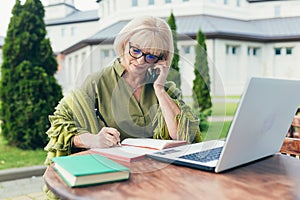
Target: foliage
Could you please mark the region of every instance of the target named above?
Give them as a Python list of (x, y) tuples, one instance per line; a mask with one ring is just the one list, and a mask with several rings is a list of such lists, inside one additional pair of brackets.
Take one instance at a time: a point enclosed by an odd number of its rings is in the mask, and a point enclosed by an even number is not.
[(17, 0), (12, 12), (13, 16), (11, 18), (5, 41), (3, 48), (3, 63), (1, 67), (2, 75), (0, 86), (1, 109), (2, 133), (8, 144), (25, 149), (34, 149), (44, 147), (47, 142), (47, 138), (44, 132), (49, 128), (48, 115), (53, 113), (55, 106), (62, 97), (62, 91), (54, 77), (57, 67), (57, 63), (53, 54), (49, 39), (45, 39), (46, 33), (45, 24), (43, 20), (44, 16), (44, 9), (40, 0), (27, 0), (24, 5), (21, 5), (19, 0)]
[(167, 80), (175, 82), (176, 85), (179, 89), (181, 86), (181, 82), (179, 66), (179, 51), (177, 45), (178, 36), (177, 35), (177, 30), (176, 21), (174, 16), (173, 13), (171, 13), (167, 21), (168, 25), (169, 23), (170, 28), (172, 31), (173, 38), (174, 52), (174, 56), (171, 64), (169, 73), (167, 79)]
[(195, 52), (196, 56), (195, 60), (194, 69), (195, 78), (193, 81), (193, 94), (194, 104), (193, 106), (195, 110), (198, 110), (198, 114), (200, 121), (200, 130), (203, 131), (207, 129), (208, 127), (207, 117), (211, 115), (211, 111), (212, 103), (210, 93), (210, 82), (209, 69), (208, 65), (206, 49), (205, 36), (202, 32), (203, 31), (199, 30), (196, 37), (197, 43), (195, 47)]

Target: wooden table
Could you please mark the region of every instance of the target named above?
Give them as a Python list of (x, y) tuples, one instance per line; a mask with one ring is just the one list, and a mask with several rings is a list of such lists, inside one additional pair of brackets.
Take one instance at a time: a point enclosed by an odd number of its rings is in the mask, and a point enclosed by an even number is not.
[(44, 175), (44, 179), (49, 189), (62, 199), (78, 200), (101, 199), (169, 199), (176, 200), (183, 199), (187, 200), (192, 199), (244, 199), (268, 199), (272, 200), (277, 199), (300, 199), (300, 160), (286, 155), (277, 154), (259, 161), (245, 165), (241, 167), (218, 174), (169, 164), (156, 161), (149, 158), (131, 163), (122, 163), (131, 169), (130, 179), (126, 181), (105, 184), (79, 188), (71, 188), (66, 185), (54, 170), (52, 166), (47, 169)]

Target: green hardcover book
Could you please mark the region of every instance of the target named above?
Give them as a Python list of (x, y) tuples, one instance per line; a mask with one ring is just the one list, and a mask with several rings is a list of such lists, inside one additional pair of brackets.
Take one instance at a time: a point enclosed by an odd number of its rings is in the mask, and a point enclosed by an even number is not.
[(52, 158), (54, 164), (54, 168), (62, 178), (70, 187), (74, 187), (90, 185), (116, 181), (126, 180), (129, 178), (130, 170), (126, 167), (116, 162), (102, 156), (98, 154), (88, 154), (84, 155), (65, 156), (57, 157)]

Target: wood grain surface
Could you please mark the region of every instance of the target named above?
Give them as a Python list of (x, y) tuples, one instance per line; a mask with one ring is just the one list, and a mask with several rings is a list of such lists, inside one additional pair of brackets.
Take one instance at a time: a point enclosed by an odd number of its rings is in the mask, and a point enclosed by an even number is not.
[(116, 182), (93, 186), (77, 188), (72, 188), (68, 187), (55, 171), (52, 166), (47, 169), (44, 175), (44, 179), (49, 189), (62, 199), (78, 200), (121, 199), (149, 199), (153, 200), (158, 199), (186, 200), (193, 199), (241, 199), (245, 200), (260, 199), (267, 199), (273, 200), (278, 198), (287, 200), (291, 199), (300, 199), (300, 160), (286, 155), (276, 154), (276, 155), (218, 174), (185, 167), (178, 166), (160, 162), (148, 158), (131, 163), (122, 163), (131, 169), (130, 179), (126, 181)]

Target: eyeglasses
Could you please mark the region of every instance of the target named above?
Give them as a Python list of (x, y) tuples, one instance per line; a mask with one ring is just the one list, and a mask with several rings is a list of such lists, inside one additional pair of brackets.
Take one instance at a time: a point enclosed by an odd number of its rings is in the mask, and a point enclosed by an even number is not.
[(133, 58), (137, 59), (142, 57), (143, 55), (144, 57), (144, 59), (146, 63), (153, 64), (157, 63), (160, 59), (161, 61), (163, 57), (162, 55), (157, 56), (152, 54), (142, 52), (139, 48), (132, 46), (130, 42), (129, 43), (129, 53)]

